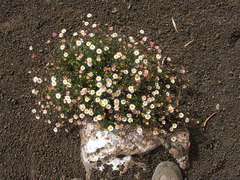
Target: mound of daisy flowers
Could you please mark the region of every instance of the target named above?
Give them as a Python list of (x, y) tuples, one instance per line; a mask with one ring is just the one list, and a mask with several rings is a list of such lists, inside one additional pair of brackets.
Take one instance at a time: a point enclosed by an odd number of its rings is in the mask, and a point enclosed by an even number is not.
[(159, 46), (155, 46), (153, 41), (149, 41), (143, 30), (140, 30), (136, 38), (129, 36), (119, 34), (110, 26), (106, 24), (102, 25), (93, 22), (91, 14), (87, 14), (81, 28), (75, 32), (69, 32), (63, 28), (60, 33), (53, 33), (51, 39), (47, 41), (49, 48), (49, 57), (45, 66), (40, 69), (36, 70), (37, 74), (33, 75), (34, 88), (32, 92), (36, 97), (36, 107), (32, 111), (37, 119), (42, 119), (52, 125), (54, 132), (58, 132), (63, 127), (67, 128), (72, 125), (83, 126), (91, 123), (90, 128), (101, 128), (102, 130), (113, 131), (122, 135), (135, 131), (139, 133), (168, 134), (180, 125), (190, 120), (183, 112), (179, 110), (177, 96), (181, 89), (185, 88), (182, 77), (185, 73), (185, 69), (179, 69), (171, 64), (171, 58), (162, 56), (162, 52)]

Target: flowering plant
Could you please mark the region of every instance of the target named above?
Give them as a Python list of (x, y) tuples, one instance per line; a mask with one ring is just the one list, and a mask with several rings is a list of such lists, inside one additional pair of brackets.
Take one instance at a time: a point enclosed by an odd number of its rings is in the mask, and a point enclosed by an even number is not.
[(62, 29), (59, 34), (55, 33), (52, 34), (53, 38), (47, 42), (50, 47), (54, 46), (55, 49), (50, 48), (51, 52), (51, 56), (45, 67), (40, 75), (36, 75), (33, 79), (36, 86), (31, 92), (37, 96), (37, 108), (31, 111), (36, 114), (36, 119), (44, 118), (49, 123), (54, 125), (53, 129), (56, 133), (60, 127), (66, 127), (72, 124), (81, 125), (85, 125), (91, 122), (91, 128), (98, 127), (110, 131), (115, 131), (122, 134), (136, 130), (139, 134), (146, 133), (152, 133), (156, 135), (160, 133), (165, 134), (174, 130), (179, 124), (190, 121), (178, 108), (177, 97), (178, 92), (187, 85), (183, 85), (182, 75), (186, 70), (175, 68), (171, 63), (171, 58), (162, 56), (162, 52), (159, 46), (155, 46), (153, 42), (149, 41), (143, 30), (140, 29), (138, 41), (131, 36), (121, 35), (113, 31), (113, 27), (106, 25), (100, 26), (100, 25), (90, 21), (92, 14), (87, 14), (88, 21), (83, 21), (83, 27), (71, 35), (67, 34), (66, 29)]

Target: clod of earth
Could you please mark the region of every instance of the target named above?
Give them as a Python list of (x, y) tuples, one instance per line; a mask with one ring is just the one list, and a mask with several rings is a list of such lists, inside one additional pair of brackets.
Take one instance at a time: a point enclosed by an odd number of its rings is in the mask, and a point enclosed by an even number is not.
[[(152, 150), (161, 145), (162, 145), (171, 153), (178, 163), (183, 170), (189, 167), (189, 156), (188, 156), (190, 144), (189, 137), (189, 133), (186, 127), (180, 127), (174, 131), (174, 132), (171, 136), (161, 135), (148, 135), (144, 134), (140, 135), (136, 133), (129, 134), (124, 136), (124, 138), (116, 138), (117, 136), (114, 132), (104, 131), (96, 128), (92, 129), (88, 125), (80, 130), (81, 140), (81, 159), (86, 171), (86, 179), (90, 179), (91, 173), (91, 169), (95, 168), (101, 170), (104, 164), (113, 165), (113, 170), (117, 170), (117, 165), (122, 165), (125, 167), (121, 173), (123, 173), (130, 167), (128, 166), (134, 164), (145, 166), (141, 163), (133, 162), (130, 155), (143, 153)], [(117, 157), (121, 155), (125, 155), (125, 157), (121, 160)], [(103, 165), (99, 167), (96, 163), (100, 161)], [(171, 137), (175, 137), (172, 142)]]

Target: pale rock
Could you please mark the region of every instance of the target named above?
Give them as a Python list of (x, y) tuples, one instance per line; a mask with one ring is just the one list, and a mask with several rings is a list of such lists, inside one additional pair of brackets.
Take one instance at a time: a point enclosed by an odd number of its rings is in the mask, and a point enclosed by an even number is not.
[[(112, 165), (113, 170), (118, 170), (118, 166), (124, 165), (123, 173), (127, 170), (130, 165), (137, 164), (141, 166), (144, 170), (146, 166), (142, 163), (133, 162), (130, 155), (143, 153), (152, 150), (161, 145), (163, 145), (173, 156), (179, 164), (180, 168), (184, 169), (188, 168), (189, 164), (189, 159), (188, 154), (190, 145), (189, 138), (189, 133), (186, 128), (180, 127), (175, 130), (171, 136), (161, 135), (148, 135), (144, 134), (140, 135), (136, 132), (128, 135), (125, 135), (124, 138), (116, 139), (116, 133), (107, 131), (103, 131), (96, 128), (90, 129), (88, 125), (80, 130), (81, 142), (81, 159), (86, 171), (86, 179), (90, 179), (91, 171), (92, 168), (97, 168), (102, 171), (104, 168), (103, 164)], [(116, 157), (120, 155), (125, 155), (125, 157), (121, 159)], [(102, 166), (98, 167), (97, 164), (98, 161), (102, 162)], [(174, 135), (176, 139), (174, 142), (170, 140)]]

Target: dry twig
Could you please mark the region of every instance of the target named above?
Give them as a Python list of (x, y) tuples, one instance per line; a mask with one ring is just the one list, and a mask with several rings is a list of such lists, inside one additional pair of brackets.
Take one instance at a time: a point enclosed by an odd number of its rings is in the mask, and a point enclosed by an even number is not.
[(203, 128), (205, 128), (207, 123), (217, 112), (212, 113), (208, 118), (206, 118), (203, 124)]
[(192, 40), (190, 41), (184, 45), (184, 47), (188, 46), (190, 44), (194, 41)]
[(172, 22), (175, 29), (175, 31), (179, 33), (179, 32), (177, 28), (176, 24), (173, 18), (172, 17)]

